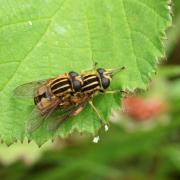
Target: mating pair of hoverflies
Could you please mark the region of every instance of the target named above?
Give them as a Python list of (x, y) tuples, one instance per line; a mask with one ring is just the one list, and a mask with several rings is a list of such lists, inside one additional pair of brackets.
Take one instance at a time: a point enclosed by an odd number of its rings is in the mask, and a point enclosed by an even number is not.
[(79, 114), (88, 103), (96, 113), (101, 123), (107, 123), (102, 116), (98, 111), (94, 105), (92, 101), (93, 97), (100, 92), (105, 93), (113, 93), (118, 91), (108, 91), (107, 89), (110, 85), (113, 75), (114, 75), (124, 69), (124, 67), (113, 69), (96, 68), (96, 63), (92, 70), (86, 71), (80, 74), (73, 71), (67, 73), (61, 74), (56, 77), (45, 80), (36, 81), (28, 83), (22, 85), (17, 87), (14, 92), (16, 96), (26, 97), (30, 97), (34, 98), (35, 107), (32, 112), (27, 122), (27, 132), (31, 133), (38, 129), (43, 123), (46, 120), (51, 116), (53, 117), (48, 123), (48, 128), (51, 132), (51, 130), (55, 130), (66, 120), (70, 118)]

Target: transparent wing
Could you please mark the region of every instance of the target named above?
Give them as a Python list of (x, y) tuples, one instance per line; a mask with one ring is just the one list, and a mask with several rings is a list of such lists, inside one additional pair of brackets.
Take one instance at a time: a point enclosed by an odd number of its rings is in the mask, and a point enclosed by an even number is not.
[(69, 118), (73, 116), (75, 114), (77, 115), (78, 113), (76, 114), (76, 113), (79, 109), (83, 109), (87, 103), (88, 102), (83, 102), (83, 103), (77, 106), (72, 106), (67, 109), (61, 110), (59, 110), (61, 111), (57, 113), (56, 117), (55, 117), (49, 121), (48, 126), (48, 130), (51, 131), (55, 130), (64, 122)]
[(77, 107), (76, 106), (72, 106), (67, 109), (57, 111), (55, 115), (51, 118), (48, 124), (48, 130), (51, 131), (56, 130), (59, 126), (61, 123), (62, 123), (71, 116), (72, 113), (76, 111)]
[(15, 88), (13, 92), (13, 95), (19, 97), (33, 97), (34, 90), (41, 86), (42, 85), (48, 82), (46, 81), (48, 80), (42, 80), (38, 81), (35, 81), (23, 84)]
[(42, 115), (37, 107), (35, 107), (30, 115), (28, 120), (27, 122), (26, 129), (27, 133), (31, 133), (38, 129), (43, 123), (55, 110), (58, 106), (60, 102), (59, 98), (55, 103), (53, 107), (47, 111), (44, 115)]

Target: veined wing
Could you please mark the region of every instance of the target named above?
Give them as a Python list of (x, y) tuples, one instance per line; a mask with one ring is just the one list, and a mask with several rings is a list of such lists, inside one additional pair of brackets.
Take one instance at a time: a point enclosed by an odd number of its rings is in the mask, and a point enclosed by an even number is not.
[(40, 110), (36, 107), (35, 107), (30, 115), (26, 125), (26, 129), (27, 133), (31, 133), (38, 129), (43, 123), (57, 108), (60, 102), (60, 100), (58, 99), (54, 102), (54, 106), (48, 110), (47, 111), (46, 113), (42, 115), (40, 112)]
[(42, 80), (38, 81), (34, 81), (27, 83), (21, 85), (15, 88), (13, 92), (14, 96), (21, 97), (33, 97), (34, 91), (36, 89), (46, 83), (47, 83), (47, 80)]
[(55, 130), (64, 122), (69, 118), (73, 116), (75, 116), (79, 114), (83, 109), (86, 106), (87, 102), (88, 101), (84, 101), (84, 102), (76, 106), (74, 105), (69, 107), (69, 108), (61, 110), (58, 112), (57, 110), (57, 114), (49, 121), (48, 126), (49, 131), (51, 131)]

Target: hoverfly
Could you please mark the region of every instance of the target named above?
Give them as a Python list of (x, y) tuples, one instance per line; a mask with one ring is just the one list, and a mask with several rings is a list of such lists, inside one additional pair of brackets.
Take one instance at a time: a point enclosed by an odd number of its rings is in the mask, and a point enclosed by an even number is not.
[[(119, 91), (110, 91), (106, 90), (110, 85), (113, 75), (114, 75), (124, 69), (126, 67), (122, 67), (114, 69), (106, 69), (100, 68), (96, 69), (94, 66), (94, 69), (89, 71), (84, 71), (86, 72), (81, 73), (81, 78), (83, 82), (82, 86), (81, 87), (81, 91), (73, 94), (70, 96), (68, 102), (70, 102), (71, 106), (70, 110), (72, 110), (72, 107), (75, 107), (71, 113), (70, 112), (67, 118), (78, 115), (88, 103), (89, 103), (92, 108), (96, 113), (102, 124), (107, 124), (103, 117), (96, 107), (94, 105), (92, 101), (93, 97), (97, 95), (99, 92), (104, 93), (110, 93), (125, 92), (123, 91), (117, 90)], [(61, 124), (63, 119), (61, 118), (56, 118), (56, 120), (50, 122), (49, 125), (50, 129), (57, 129), (60, 124)]]
[[(92, 101), (93, 98), (99, 93), (111, 93), (123, 92), (124, 94), (124, 91), (118, 90), (110, 91), (106, 89), (110, 86), (110, 85), (113, 75), (114, 75), (124, 69), (125, 69), (125, 67), (122, 67), (114, 69), (95, 68), (92, 70), (81, 73), (81, 77), (83, 82), (83, 84), (81, 88), (81, 92), (76, 93), (72, 96), (70, 96), (70, 100), (69, 100), (75, 107), (79, 107), (74, 111), (73, 115), (78, 115), (83, 109), (88, 102), (92, 108), (96, 113), (102, 124), (106, 124), (107, 123), (104, 119), (100, 112), (98, 110), (94, 105)], [(57, 120), (57, 123), (52, 122), (54, 123), (52, 124), (57, 127), (60, 123), (59, 124)]]
[(70, 110), (66, 108), (70, 106), (70, 102), (68, 101), (69, 97), (72, 94), (80, 91), (83, 83), (78, 73), (74, 72), (70, 72), (59, 76), (45, 80), (36, 81), (24, 84), (17, 87), (14, 91), (14, 95), (20, 97), (30, 97), (34, 99), (35, 108), (34, 109), (31, 114), (27, 123), (27, 130), (28, 132), (32, 132), (36, 130), (49, 116), (51, 114), (52, 114), (59, 106), (62, 112), (63, 116), (64, 118), (65, 114), (68, 114)]
[(105, 90), (109, 87), (113, 75), (125, 68), (123, 67), (112, 70), (100, 68), (84, 72), (79, 75), (79, 74), (75, 72), (71, 72), (67, 74), (61, 75), (57, 77), (46, 80), (35, 82), (28, 83), (20, 86), (15, 89), (15, 96), (26, 96), (30, 93), (34, 98), (34, 102), (36, 106), (31, 114), (27, 124), (27, 131), (30, 133), (36, 130), (43, 122), (45, 120), (53, 113), (55, 114), (54, 119), (48, 122), (48, 130), (54, 130), (58, 128), (60, 124), (70, 117), (78, 115), (88, 103), (90, 104), (93, 109), (97, 114), (101, 122), (106, 122), (105, 121), (96, 108), (93, 104), (92, 100), (94, 96), (101, 92), (114, 93), (118, 91), (109, 91)]

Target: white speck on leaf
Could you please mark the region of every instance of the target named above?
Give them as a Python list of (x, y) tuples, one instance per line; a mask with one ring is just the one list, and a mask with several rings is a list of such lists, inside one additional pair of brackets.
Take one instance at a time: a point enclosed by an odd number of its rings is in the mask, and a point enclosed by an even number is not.
[(108, 125), (105, 125), (105, 131), (107, 132), (109, 129)]
[(29, 25), (33, 26), (32, 25), (32, 21), (28, 21)]
[(98, 143), (100, 139), (99, 136), (95, 136), (97, 137), (94, 137), (93, 142), (94, 143)]
[(55, 32), (62, 35), (65, 34), (66, 30), (63, 26), (56, 24), (55, 23), (54, 30)]

